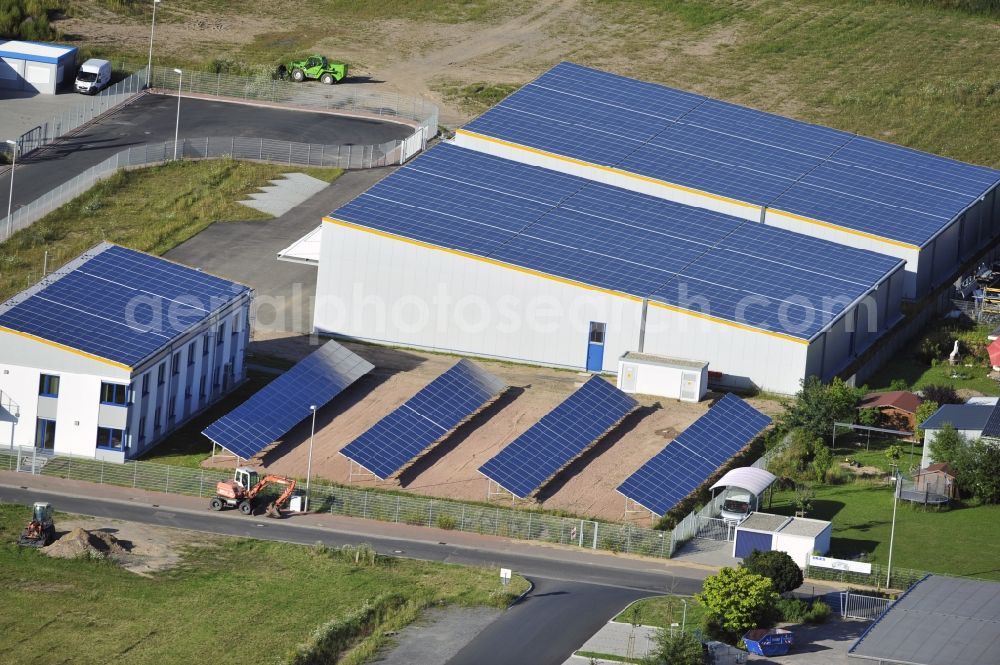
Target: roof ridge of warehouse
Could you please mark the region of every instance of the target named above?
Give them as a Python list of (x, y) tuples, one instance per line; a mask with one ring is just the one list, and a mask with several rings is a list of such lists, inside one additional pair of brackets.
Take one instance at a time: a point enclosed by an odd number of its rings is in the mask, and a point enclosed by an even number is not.
[[(140, 365), (157, 349), (188, 332), (214, 313), (220, 306), (210, 307), (218, 299), (218, 293), (208, 294), (208, 290), (223, 292), (229, 289), (227, 302), (252, 290), (249, 286), (187, 266), (175, 261), (105, 241), (86, 250), (30, 286), (0, 304), (0, 330), (31, 339), (83, 356), (130, 370)], [(160, 299), (188, 309), (172, 317), (172, 321), (201, 311), (199, 320), (178, 328), (140, 330), (126, 320), (117, 320), (97, 312), (96, 308), (82, 309), (83, 298), (91, 289), (69, 284), (76, 275), (111, 289), (102, 295), (101, 306), (110, 306), (109, 298), (128, 290), (138, 297)], [(112, 252), (131, 259), (140, 258), (176, 269), (175, 275), (163, 275), (164, 280), (177, 288), (176, 280), (184, 276), (202, 276), (212, 281), (211, 290), (206, 279), (202, 293), (194, 293), (198, 285), (187, 284), (193, 292), (172, 294), (152, 291), (85, 270), (87, 266)], [(148, 344), (126, 350), (120, 340), (108, 340), (106, 345), (86, 336), (108, 335), (114, 327), (126, 328), (136, 335), (148, 335), (162, 340), (159, 345), (143, 353)], [(52, 287), (64, 287), (71, 294), (72, 305), (44, 294)], [(151, 303), (128, 300), (122, 313), (127, 316), (131, 304), (133, 317), (142, 305)], [(33, 303), (44, 303), (43, 310), (19, 313), (20, 308), (29, 308)], [(194, 302), (200, 296), (208, 298), (209, 307), (200, 306)], [(63, 310), (72, 310), (72, 316), (64, 316)]]
[[(766, 112), (658, 84), (622, 76), (563, 61), (525, 85), (456, 132), (459, 142), (463, 135), (686, 192), (779, 215), (905, 248), (918, 249), (932, 242), (950, 223), (1000, 184), (1000, 171), (864, 136)], [(542, 113), (538, 92), (552, 97), (571, 96), (600, 107), (561, 109), (557, 99), (550, 99)], [(922, 188), (925, 208), (910, 207), (900, 188), (907, 185)], [(648, 108), (663, 100), (674, 104), (675, 113), (648, 114)], [(814, 202), (814, 196), (796, 197), (821, 188), (840, 202)], [(616, 104), (599, 92), (598, 80), (620, 94)], [(736, 141), (756, 148), (725, 154), (725, 146)], [(535, 114), (537, 123), (518, 123), (511, 114)], [(946, 165), (953, 172), (949, 181), (927, 163), (940, 167)], [(728, 127), (726, 116), (752, 116)], [(544, 122), (557, 123), (565, 133), (547, 131)], [(775, 155), (798, 155), (785, 165)], [(637, 88), (651, 99), (639, 99), (633, 94)], [(922, 162), (914, 166), (902, 163), (906, 157)], [(913, 216), (929, 220), (914, 228)], [(883, 180), (881, 186), (869, 182), (874, 174)], [(764, 125), (784, 125), (784, 132)], [(818, 136), (821, 141), (811, 150), (807, 149)], [(910, 217), (908, 225), (900, 222), (902, 214)], [(612, 105), (618, 113), (609, 115), (607, 107)], [(889, 210), (900, 212), (883, 220)], [(573, 75), (585, 80), (573, 83)], [(705, 117), (688, 117), (697, 112)]]

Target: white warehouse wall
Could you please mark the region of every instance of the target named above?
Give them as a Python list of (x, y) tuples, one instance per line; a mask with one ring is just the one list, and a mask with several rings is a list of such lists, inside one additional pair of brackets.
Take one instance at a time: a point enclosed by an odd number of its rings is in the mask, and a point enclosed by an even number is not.
[[(590, 320), (608, 323), (602, 369), (614, 373), (621, 354), (638, 349), (642, 304), (639, 299), (602, 291), (381, 234), (329, 221), (324, 222), (318, 277), (314, 324), (316, 331), (377, 342), (574, 368), (585, 368)], [(758, 387), (787, 394), (795, 393), (805, 375), (808, 345), (804, 340), (754, 330), (698, 317), (652, 303), (648, 304), (644, 352), (711, 362), (709, 372), (722, 372), (724, 384), (734, 388)]]
[(399, 239), (325, 221), (318, 272), (314, 327), (319, 331), (372, 341), (557, 366), (580, 368), (586, 365), (590, 321), (607, 323), (603, 370), (615, 372), (620, 355), (637, 347), (642, 303), (636, 299), (553, 279)]

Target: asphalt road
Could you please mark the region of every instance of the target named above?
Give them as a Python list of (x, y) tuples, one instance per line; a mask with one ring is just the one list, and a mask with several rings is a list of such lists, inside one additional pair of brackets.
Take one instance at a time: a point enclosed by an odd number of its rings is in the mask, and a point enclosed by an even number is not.
[(541, 556), (504, 552), (500, 561), (497, 553), (489, 549), (423, 540), (384, 537), (294, 524), (294, 519), (278, 520), (247, 518), (233, 511), (220, 513), (179, 510), (153, 504), (75, 496), (60, 492), (0, 486), (0, 502), (29, 505), (35, 501), (48, 501), (59, 507), (60, 511), (226, 535), (308, 544), (320, 542), (332, 547), (368, 541), (381, 554), (467, 565), (506, 566), (534, 582), (534, 590), (476, 637), (453, 658), (448, 665), (508, 665), (515, 662), (536, 665), (560, 665), (596, 631), (632, 600), (666, 592), (689, 594), (700, 590), (701, 579), (637, 568), (610, 558), (607, 565), (564, 560), (561, 550), (553, 549)]
[[(32, 201), (92, 166), (129, 147), (172, 140), (174, 136), (178, 98), (169, 95), (146, 94), (134, 102), (88, 126), (78, 134), (31, 154), (18, 167), (15, 175), (13, 200), (15, 208)], [(320, 113), (271, 108), (191, 98), (181, 98), (180, 138), (228, 137), (237, 136), (333, 145), (366, 145), (404, 138), (413, 132), (413, 128), (400, 124)], [(10, 183), (9, 172), (0, 177), (1, 203), (6, 204)]]

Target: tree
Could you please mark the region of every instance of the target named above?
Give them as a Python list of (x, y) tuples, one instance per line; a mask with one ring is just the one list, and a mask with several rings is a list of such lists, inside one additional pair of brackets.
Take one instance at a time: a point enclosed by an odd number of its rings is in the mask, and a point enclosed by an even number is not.
[(902, 455), (903, 451), (901, 447), (896, 444), (891, 444), (885, 451), (885, 456), (887, 460), (891, 463), (898, 463)]
[(717, 627), (722, 636), (734, 643), (745, 631), (771, 623), (779, 595), (774, 591), (771, 579), (742, 568), (723, 567), (717, 575), (707, 577), (703, 583), (703, 591), (694, 597), (705, 608), (704, 623), (710, 631)]
[(955, 467), (961, 451), (968, 446), (968, 442), (964, 438), (951, 423), (945, 423), (931, 438), (929, 445), (930, 455), (933, 462), (946, 463)]
[(933, 401), (939, 405), (954, 404), (960, 404), (965, 403), (958, 394), (954, 387), (946, 385), (941, 385), (931, 384), (920, 388), (925, 400)]
[(796, 396), (796, 401), (790, 405), (783, 418), (783, 422), (787, 429), (801, 428), (818, 437), (827, 437), (831, 434), (834, 421), (855, 422), (857, 415), (857, 404), (865, 391), (850, 386), (837, 377), (828, 385), (824, 385), (818, 377), (810, 376), (805, 380)]
[(960, 447), (951, 463), (956, 474), (956, 482), (961, 490), (972, 495), (984, 504), (993, 504), (1000, 503), (1000, 448), (994, 443), (978, 439)]
[(642, 662), (646, 665), (703, 665), (704, 661), (703, 648), (700, 640), (688, 632), (679, 632), (672, 636), (669, 631), (660, 629), (656, 637), (656, 643), (651, 653)]
[(803, 572), (787, 552), (775, 550), (764, 552), (755, 550), (752, 554), (744, 559), (741, 566), (753, 573), (766, 577), (771, 580), (774, 591), (780, 594), (785, 594), (801, 586), (803, 582)]
[(877, 427), (881, 419), (881, 412), (875, 408), (864, 408), (859, 410), (857, 419), (859, 424), (871, 427)]
[(803, 484), (795, 486), (795, 497), (794, 502), (797, 510), (806, 516), (812, 509), (812, 502), (815, 497), (815, 490), (810, 484)]
[(915, 415), (916, 428), (915, 435), (918, 440), (923, 440), (924, 434), (921, 425), (925, 421), (940, 408), (937, 402), (931, 400), (927, 400), (920, 404), (917, 408)]
[(821, 483), (825, 482), (827, 474), (832, 466), (833, 462), (832, 454), (829, 448), (821, 442), (818, 442), (814, 449), (814, 454), (812, 466), (817, 482)]

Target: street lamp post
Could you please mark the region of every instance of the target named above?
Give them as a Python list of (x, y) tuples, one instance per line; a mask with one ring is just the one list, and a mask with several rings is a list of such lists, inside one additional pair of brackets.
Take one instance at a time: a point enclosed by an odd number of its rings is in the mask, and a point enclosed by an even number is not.
[(893, 512), (890, 536), (890, 542), (888, 558), (886, 584), (886, 588), (890, 588), (892, 559), (894, 540), (894, 535), (896, 520), (896, 515), (901, 477), (898, 472), (895, 481), (893, 504)]
[(16, 164), (17, 150), (17, 142), (13, 140), (6, 140), (6, 143), (12, 146), (12, 160), (10, 174), (10, 181), (9, 196), (7, 214), (7, 234), (6, 238), (9, 239), (12, 234), (12, 204), (14, 177)]
[(310, 405), (310, 410), (312, 413), (312, 424), (309, 448), (307, 467), (306, 492), (306, 506), (308, 510), (308, 502), (311, 497), (310, 493), (311, 475), (311, 469), (315, 431), (317, 407), (316, 405)]
[(153, 6), (151, 28), (150, 38), (149, 53), (147, 68), (147, 73), (146, 84), (148, 88), (150, 84), (153, 44), (155, 25), (155, 21), (156, 7), (162, 0), (153, 0)]
[(682, 598), (683, 608), (682, 620), (681, 627), (682, 634), (686, 628), (686, 622), (687, 602), (686, 598)]
[(179, 75), (178, 91), (177, 96), (177, 107), (175, 129), (174, 154), (172, 159), (177, 160), (177, 152), (179, 132), (180, 103), (181, 97), (183, 74), (182, 69), (175, 68), (173, 71)]

